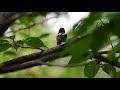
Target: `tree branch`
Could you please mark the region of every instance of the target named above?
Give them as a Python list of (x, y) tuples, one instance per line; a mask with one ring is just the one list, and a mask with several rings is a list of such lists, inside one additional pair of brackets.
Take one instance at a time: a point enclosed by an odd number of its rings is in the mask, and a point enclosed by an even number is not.
[[(63, 65), (55, 65), (44, 63), (46, 62), (54, 60), (60, 57), (63, 57), (67, 56), (70, 54), (66, 53), (63, 54), (64, 51), (57, 51), (59, 52), (52, 53), (41, 58), (36, 59), (31, 61), (20, 64), (16, 64), (8, 66), (0, 65), (0, 74), (11, 72), (12, 72), (16, 71), (21, 70), (32, 67), (37, 66), (43, 65), (54, 66), (69, 67), (78, 66), (82, 66), (86, 64), (77, 64)], [(116, 67), (120, 67), (120, 64), (114, 64), (113, 62), (109, 62), (109, 60), (102, 56), (100, 56), (97, 55), (93, 57), (95, 58), (105, 62), (110, 63), (113, 65), (118, 66)], [(103, 54), (106, 54), (108, 52), (106, 51), (104, 51), (99, 53)], [(62, 56), (61, 55), (62, 52)]]
[[(42, 51), (44, 52), (39, 52), (27, 55), (13, 59), (8, 61), (1, 64), (0, 65), (0, 74), (11, 72), (24, 69), (35, 66), (38, 66), (44, 64), (40, 62), (46, 62), (54, 60), (58, 58), (63, 57), (70, 55), (69, 52), (65, 52), (64, 49), (66, 46), (67, 45), (69, 45), (69, 43), (70, 42), (66, 42), (64, 46), (64, 44), (59, 46), (57, 46), (53, 48), (46, 50)], [(109, 63), (112, 65), (117, 66), (115, 67), (120, 67), (120, 63), (111, 61), (101, 55), (102, 54), (106, 54), (110, 51), (102, 51), (100, 52), (96, 55), (92, 57), (95, 58), (99, 60), (104, 62)], [(72, 39), (72, 40), (70, 39), (71, 42), (70, 43), (73, 43), (78, 41), (90, 35), (92, 33), (88, 33), (83, 35)], [(89, 52), (85, 54), (85, 56), (90, 54), (92, 52)]]
[(64, 47), (63, 46), (62, 44), (61, 46), (57, 46), (53, 48), (46, 50), (42, 51), (44, 52), (39, 52), (27, 55), (13, 59), (5, 62), (1, 64), (0, 63), (0, 68), (3, 67), (10, 66), (23, 63), (34, 60), (38, 58), (46, 57), (46, 55), (47, 55), (58, 52), (62, 51)]
[[(64, 45), (60, 45), (50, 49), (46, 50), (42, 51), (44, 52), (39, 52), (27, 55), (13, 59), (8, 61), (1, 64), (0, 63), (0, 68), (5, 66), (9, 66), (19, 64), (26, 62), (31, 61), (38, 58), (41, 58), (47, 55), (58, 52), (63, 51), (65, 45), (63, 44)], [(73, 43), (91, 34), (92, 33), (88, 33), (81, 36), (77, 36), (79, 37), (72, 39), (74, 40), (70, 40), (71, 42), (72, 43)], [(68, 44), (68, 43), (67, 42), (67, 44)]]
[(19, 12), (0, 12), (0, 37), (3, 36), (4, 33), (13, 22), (22, 14)]
[[(58, 14), (55, 16), (51, 16), (53, 17), (46, 18), (43, 20), (39, 22), (34, 23), (31, 25), (27, 27), (18, 29), (19, 30), (13, 31), (15, 32), (27, 29), (31, 29), (30, 28), (35, 26), (38, 25), (43, 24), (45, 22), (50, 20), (54, 18), (58, 18), (59, 16), (67, 14), (68, 13), (61, 13), (63, 14)], [(7, 32), (6, 33), (6, 34), (11, 33), (11, 31)]]
[[(1, 64), (0, 65), (0, 74), (11, 72), (24, 69), (29, 68), (35, 66), (45, 65), (52, 66), (57, 66), (68, 67), (79, 66), (82, 64), (78, 64), (62, 65), (57, 65), (57, 64), (55, 65), (47, 63), (45, 63), (56, 59), (57, 59), (61, 57), (64, 57), (70, 55), (69, 52), (66, 52), (64, 51), (65, 45), (59, 45), (61, 46), (57, 46), (53, 48), (46, 50), (44, 50), (44, 51), (31, 54), (16, 58), (8, 61)], [(0, 36), (4, 35), (3, 34), (14, 21), (15, 20), (22, 14), (18, 12), (5, 12), (7, 13), (1, 12), (0, 15)], [(112, 65), (120, 68), (120, 63), (118, 62), (111, 61), (106, 58), (107, 57), (102, 56), (102, 54), (106, 54), (110, 51), (102, 51), (100, 52), (94, 56), (92, 57), (94, 58), (101, 61), (108, 63)], [(88, 33), (86, 34), (81, 35), (83, 36), (78, 36), (67, 41), (71, 41), (65, 43), (69, 45), (69, 42), (70, 44), (78, 41), (85, 37), (90, 35), (92, 33)], [(87, 54), (84, 55), (88, 55), (92, 52), (88, 52)], [(101, 22), (103, 21), (100, 18)]]
[(63, 67), (74, 67), (85, 66), (87, 64), (63, 64), (65, 65), (61, 64), (52, 64), (45, 62), (47, 63), (40, 61), (39, 60), (40, 64), (50, 66)]
[[(3, 66), (0, 67), (0, 74), (11, 72), (24, 69), (31, 67), (36, 66), (42, 65), (40, 61), (44, 62), (51, 61), (55, 59), (56, 59), (61, 56), (61, 53), (59, 52), (55, 53), (54, 53), (50, 55), (48, 55), (39, 59), (37, 59), (34, 61), (35, 60), (31, 61), (21, 64), (15, 65), (7, 67)], [(67, 56), (67, 54), (64, 54), (64, 56)]]
[(118, 62), (111, 61), (109, 60), (105, 57), (99, 54), (98, 54), (93, 57), (101, 61), (108, 63), (112, 65), (120, 68), (120, 63)]

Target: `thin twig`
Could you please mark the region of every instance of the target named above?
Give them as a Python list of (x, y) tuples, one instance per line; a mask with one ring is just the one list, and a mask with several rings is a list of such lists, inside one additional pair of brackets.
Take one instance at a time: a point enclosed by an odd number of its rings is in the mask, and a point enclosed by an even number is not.
[(19, 46), (21, 48), (27, 48), (34, 49), (38, 49), (42, 51), (45, 51), (43, 49), (39, 48), (31, 47)]
[(101, 61), (108, 63), (112, 65), (120, 68), (120, 63), (118, 62), (112, 61), (103, 56), (99, 54), (98, 54), (93, 57)]
[(0, 64), (0, 67), (4, 67), (11, 66), (15, 65), (20, 64), (31, 61), (33, 60), (33, 61), (38, 58), (46, 57), (46, 55), (50, 55), (50, 54), (62, 51), (64, 47), (62, 46), (64, 45), (59, 45), (61, 46), (57, 46), (53, 48), (51, 48), (47, 50), (44, 50), (41, 54), (41, 51), (39, 52), (34, 53), (23, 56), (17, 58), (4, 62)]
[(85, 66), (87, 64), (64, 64), (66, 65), (62, 64), (52, 64), (45, 62), (40, 61), (40, 64), (50, 66), (63, 67), (76, 67)]
[[(7, 67), (1, 66), (0, 70), (0, 74), (11, 72), (12, 72), (24, 69), (36, 66), (38, 66), (42, 65), (41, 62), (42, 60), (42, 62), (46, 62), (54, 60), (60, 57), (61, 56), (60, 52), (61, 53), (61, 51), (56, 53), (53, 53), (44, 57), (31, 61), (25, 63), (14, 65), (9, 66)], [(98, 54), (93, 57), (94, 58), (95, 58), (101, 61), (108, 63), (117, 67), (120, 67), (120, 63), (111, 61), (106, 58), (105, 57), (100, 55), (101, 54)], [(68, 54), (64, 54), (63, 58), (64, 56), (68, 56)], [(68, 67), (67, 65), (66, 67)]]
[[(12, 31), (15, 32), (23, 30), (28, 29), (34, 26), (42, 24), (47, 21), (52, 20), (50, 19), (56, 18), (62, 15), (67, 14), (65, 13), (61, 14), (59, 14), (55, 16), (53, 16), (49, 18), (45, 18), (45, 19), (39, 22), (34, 23), (31, 25), (27, 27), (18, 29), (19, 30)], [(11, 31), (7, 32), (5, 34), (11, 33)]]
[[(20, 70), (25, 69), (30, 67), (39, 66), (41, 65), (40, 61), (41, 61), (45, 62), (54, 60), (60, 57), (61, 57), (61, 52), (56, 52), (58, 53), (53, 53), (44, 57), (42, 57), (42, 58), (31, 61), (24, 63), (15, 65), (7, 66), (1, 66), (0, 69), (0, 74), (11, 72), (17, 71)], [(65, 56), (69, 56), (66, 54), (65, 53), (63, 57)]]

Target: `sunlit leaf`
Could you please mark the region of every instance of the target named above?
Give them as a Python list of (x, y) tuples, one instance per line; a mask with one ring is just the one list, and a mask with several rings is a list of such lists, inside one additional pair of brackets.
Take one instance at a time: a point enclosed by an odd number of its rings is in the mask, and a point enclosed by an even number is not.
[(11, 51), (7, 51), (3, 54), (8, 55), (10, 55), (15, 56), (17, 54), (15, 52)]
[(7, 40), (0, 40), (0, 44), (9, 43)]
[(11, 45), (7, 43), (3, 44), (0, 44), (0, 52), (4, 51), (11, 47)]
[(104, 64), (100, 67), (102, 67), (103, 71), (110, 75), (112, 77), (114, 77), (116, 74), (116, 69), (114, 68), (115, 67), (109, 64)]
[(44, 47), (45, 46), (42, 41), (38, 38), (34, 37), (29, 37), (31, 38), (27, 38), (25, 41), (26, 44), (32, 47), (39, 48), (40, 47)]
[(87, 63), (84, 69), (84, 75), (87, 77), (91, 78), (95, 77), (97, 73), (100, 68), (100, 66), (96, 61), (92, 61), (88, 63)]

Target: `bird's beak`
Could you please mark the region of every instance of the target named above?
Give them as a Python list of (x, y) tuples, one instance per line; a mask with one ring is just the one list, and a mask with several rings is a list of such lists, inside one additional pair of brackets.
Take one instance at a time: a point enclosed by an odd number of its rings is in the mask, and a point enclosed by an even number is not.
[(58, 33), (58, 35), (62, 35), (62, 33)]

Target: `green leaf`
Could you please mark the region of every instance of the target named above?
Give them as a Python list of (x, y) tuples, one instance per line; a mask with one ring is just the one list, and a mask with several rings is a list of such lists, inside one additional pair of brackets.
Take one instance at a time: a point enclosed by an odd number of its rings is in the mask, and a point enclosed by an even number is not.
[(7, 43), (3, 44), (0, 44), (0, 52), (4, 51), (11, 47), (11, 45)]
[(91, 78), (95, 77), (95, 76), (100, 68), (100, 66), (96, 61), (92, 61), (88, 63), (87, 63), (84, 69), (84, 75), (87, 77)]
[(78, 35), (82, 34), (90, 29), (90, 28), (94, 23), (96, 21), (100, 19), (101, 16), (102, 18), (103, 12), (91, 12), (89, 16), (82, 21), (81, 24), (78, 25), (77, 34)]
[(110, 75), (111, 77), (115, 77), (116, 73), (116, 69), (114, 68), (115, 67), (109, 64), (104, 64), (100, 67), (102, 67), (103, 71)]
[(114, 59), (116, 62), (115, 57), (116, 59), (115, 55), (119, 50), (120, 52), (120, 42), (115, 46), (114, 46), (112, 50), (107, 54), (107, 57), (108, 59), (113, 61)]
[(115, 78), (120, 78), (120, 71), (118, 72), (116, 72)]
[(109, 15), (108, 13), (108, 18), (110, 21), (110, 28), (114, 34), (115, 34), (120, 37), (120, 32), (119, 34), (120, 28), (120, 13), (110, 13)]
[(0, 40), (0, 44), (9, 43), (7, 40)]
[(35, 48), (44, 47), (45, 46), (42, 41), (38, 38), (34, 37), (29, 37), (31, 38), (27, 38), (25, 41), (26, 44), (30, 46)]
[(78, 57), (72, 56), (72, 57), (69, 62), (69, 64), (78, 63), (80, 63), (84, 61), (85, 57), (84, 56)]
[(16, 53), (12, 51), (7, 51), (3, 54), (8, 55), (16, 56)]
[(88, 36), (79, 41), (70, 45), (71, 46), (67, 47), (67, 51), (72, 55), (72, 59), (68, 62), (71, 63), (81, 62), (80, 59), (82, 56), (83, 55), (88, 52), (91, 42), (91, 36)]
[(15, 39), (15, 38), (14, 34), (13, 36), (6, 37), (13, 40)]
[(22, 46), (25, 42), (24, 40), (19, 40), (15, 43), (18, 45)]
[(23, 16), (19, 18), (20, 22), (28, 26), (34, 19), (36, 17), (25, 16)]
[(105, 43), (109, 42), (110, 34), (109, 25), (107, 24), (104, 25), (106, 26), (102, 26), (98, 28), (98, 29), (93, 32), (93, 40), (91, 46), (92, 49), (94, 53), (95, 53), (103, 47)]
[(42, 38), (46, 37), (50, 35), (49, 33), (44, 33), (46, 34), (43, 34), (39, 37)]

